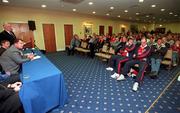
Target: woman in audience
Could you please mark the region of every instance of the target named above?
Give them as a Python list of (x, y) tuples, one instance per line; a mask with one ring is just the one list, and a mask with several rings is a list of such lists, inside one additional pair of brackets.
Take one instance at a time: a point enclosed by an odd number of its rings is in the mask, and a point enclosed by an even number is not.
[(77, 34), (75, 34), (72, 39), (70, 43), (70, 47), (68, 49), (68, 55), (72, 55), (70, 54), (74, 55), (74, 51), (75, 47), (79, 47), (80, 46), (80, 42), (79, 38)]

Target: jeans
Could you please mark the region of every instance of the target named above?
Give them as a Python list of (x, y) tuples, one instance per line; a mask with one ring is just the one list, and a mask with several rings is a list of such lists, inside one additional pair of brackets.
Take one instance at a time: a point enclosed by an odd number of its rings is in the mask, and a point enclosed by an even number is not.
[(151, 58), (151, 72), (156, 71), (154, 72), (159, 72), (160, 65), (161, 63), (161, 59), (159, 59)]
[(178, 52), (173, 51), (172, 56), (173, 64), (177, 64), (179, 60), (179, 56)]

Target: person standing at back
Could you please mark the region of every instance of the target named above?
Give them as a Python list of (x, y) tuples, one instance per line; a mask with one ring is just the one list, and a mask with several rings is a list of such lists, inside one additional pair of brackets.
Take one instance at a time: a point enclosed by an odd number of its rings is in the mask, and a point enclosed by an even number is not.
[(3, 23), (3, 29), (4, 29), (0, 34), (0, 41), (4, 40), (8, 40), (10, 43), (10, 45), (14, 44), (14, 42), (16, 38), (15, 33), (14, 35), (12, 27), (9, 23), (5, 23), (4, 25)]

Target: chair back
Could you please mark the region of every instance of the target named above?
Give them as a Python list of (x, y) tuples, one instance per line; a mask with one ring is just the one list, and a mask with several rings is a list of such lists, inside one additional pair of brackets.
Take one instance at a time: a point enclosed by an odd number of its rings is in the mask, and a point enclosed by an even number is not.
[(87, 48), (88, 44), (87, 42), (82, 41), (81, 43), (81, 47), (85, 49)]
[(105, 43), (105, 45), (103, 45), (102, 50), (102, 52), (106, 53), (108, 49), (108, 47)]
[(111, 54), (115, 54), (115, 50), (111, 47), (110, 46), (109, 53)]
[(172, 60), (172, 49), (169, 49), (166, 53), (164, 57), (164, 59), (171, 60)]

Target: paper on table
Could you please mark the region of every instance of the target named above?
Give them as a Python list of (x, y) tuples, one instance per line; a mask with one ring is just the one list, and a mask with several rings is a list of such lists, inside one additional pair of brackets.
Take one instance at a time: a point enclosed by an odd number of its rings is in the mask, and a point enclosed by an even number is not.
[(41, 58), (41, 56), (38, 56), (38, 55), (34, 57), (33, 60)]

